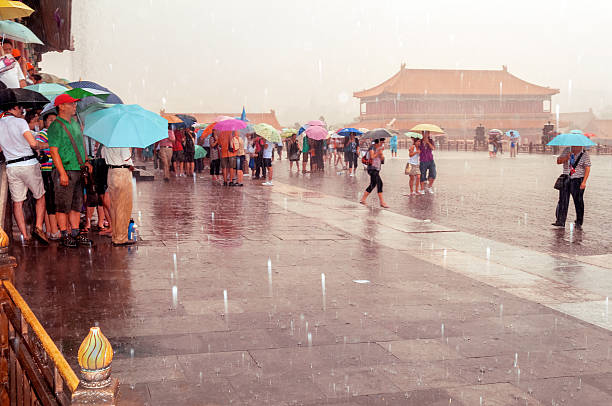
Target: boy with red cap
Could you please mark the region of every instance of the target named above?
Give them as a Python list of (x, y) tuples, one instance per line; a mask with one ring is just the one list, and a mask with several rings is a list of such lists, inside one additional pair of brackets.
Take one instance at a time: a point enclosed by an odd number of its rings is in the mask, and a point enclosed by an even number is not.
[(83, 205), (83, 188), (81, 176), (81, 167), (86, 166), (91, 173), (92, 167), (87, 160), (85, 145), (79, 122), (74, 117), (76, 113), (76, 104), (78, 100), (66, 94), (57, 95), (54, 103), (58, 110), (58, 115), (56, 119), (49, 127), (47, 132), (51, 156), (54, 164), (53, 176), (56, 208), (56, 216), (61, 235), (61, 244), (67, 247), (74, 247), (78, 245), (91, 246), (92, 242), (83, 234), (79, 232), (80, 213)]

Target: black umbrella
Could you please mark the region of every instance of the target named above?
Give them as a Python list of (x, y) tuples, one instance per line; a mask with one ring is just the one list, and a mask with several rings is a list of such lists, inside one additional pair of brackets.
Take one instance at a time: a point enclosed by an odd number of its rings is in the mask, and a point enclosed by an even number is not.
[(378, 128), (369, 131), (362, 135), (361, 139), (377, 139), (388, 138), (394, 135), (387, 130), (383, 128)]
[(49, 102), (47, 98), (41, 94), (31, 90), (20, 88), (10, 88), (8, 89), (0, 90), (0, 109), (5, 109), (17, 105), (25, 107), (42, 107)]
[(197, 122), (197, 119), (193, 116), (185, 114), (174, 114), (183, 121), (187, 127), (191, 127), (193, 124)]

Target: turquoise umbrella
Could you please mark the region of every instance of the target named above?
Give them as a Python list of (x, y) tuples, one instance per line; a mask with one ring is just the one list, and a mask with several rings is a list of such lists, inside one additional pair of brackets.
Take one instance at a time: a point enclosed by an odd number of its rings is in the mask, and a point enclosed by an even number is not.
[(26, 85), (25, 89), (33, 90), (41, 94), (51, 101), (53, 99), (60, 94), (65, 92), (69, 89), (62, 85), (54, 83), (41, 83), (33, 85), (27, 86)]
[(202, 146), (198, 145), (196, 145), (195, 148), (194, 159), (206, 158), (206, 151)]
[(116, 104), (111, 107), (94, 112), (85, 117), (85, 121), (84, 134), (108, 147), (131, 147), (144, 148), (156, 142), (168, 137), (167, 120), (157, 114), (147, 110), (138, 105), (132, 105)]
[(7, 20), (0, 20), (0, 33), (5, 39), (9, 39), (14, 40), (20, 42), (37, 44), (44, 45), (44, 44), (30, 29), (23, 25), (19, 23), (13, 21)]
[(592, 141), (581, 132), (575, 130), (569, 133), (559, 134), (546, 145), (553, 146), (583, 146), (585, 147), (598, 145)]

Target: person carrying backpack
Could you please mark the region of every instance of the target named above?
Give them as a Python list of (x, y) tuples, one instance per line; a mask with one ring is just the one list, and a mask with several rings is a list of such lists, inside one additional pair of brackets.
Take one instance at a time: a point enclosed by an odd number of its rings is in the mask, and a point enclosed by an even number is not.
[(363, 195), (359, 203), (365, 205), (367, 197), (376, 186), (381, 207), (386, 208), (390, 207), (385, 202), (383, 196), (383, 183), (380, 175), (381, 165), (384, 159), (383, 150), (384, 152), (384, 139), (380, 140), (376, 139), (361, 161), (367, 164), (367, 170), (370, 177), (370, 183)]

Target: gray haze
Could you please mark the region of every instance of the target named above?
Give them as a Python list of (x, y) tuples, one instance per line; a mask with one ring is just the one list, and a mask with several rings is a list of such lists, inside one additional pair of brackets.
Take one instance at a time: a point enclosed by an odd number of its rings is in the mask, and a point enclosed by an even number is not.
[(379, 83), (396, 73), (404, 61), (409, 68), (499, 69), (506, 64), (512, 74), (536, 84), (558, 88), (562, 93), (553, 100), (562, 112), (583, 111), (591, 107), (596, 111), (608, 110), (612, 102), (612, 83), (609, 72), (612, 53), (612, 3), (607, 1), (507, 1), (473, 0), (466, 2), (434, 0), (417, 2), (404, 0), (372, 1), (350, 0), (302, 1), (274, 0), (252, 1), (167, 0), (74, 0), (73, 5), (73, 33), (76, 51), (44, 55), (42, 66), (44, 71), (72, 80), (92, 80), (109, 87), (128, 103), (137, 103), (156, 112), (161, 108), (175, 112), (237, 112), (245, 105), (248, 113), (275, 109), (282, 125), (288, 125), (324, 116), (331, 123), (350, 123), (360, 112), (352, 93)]

